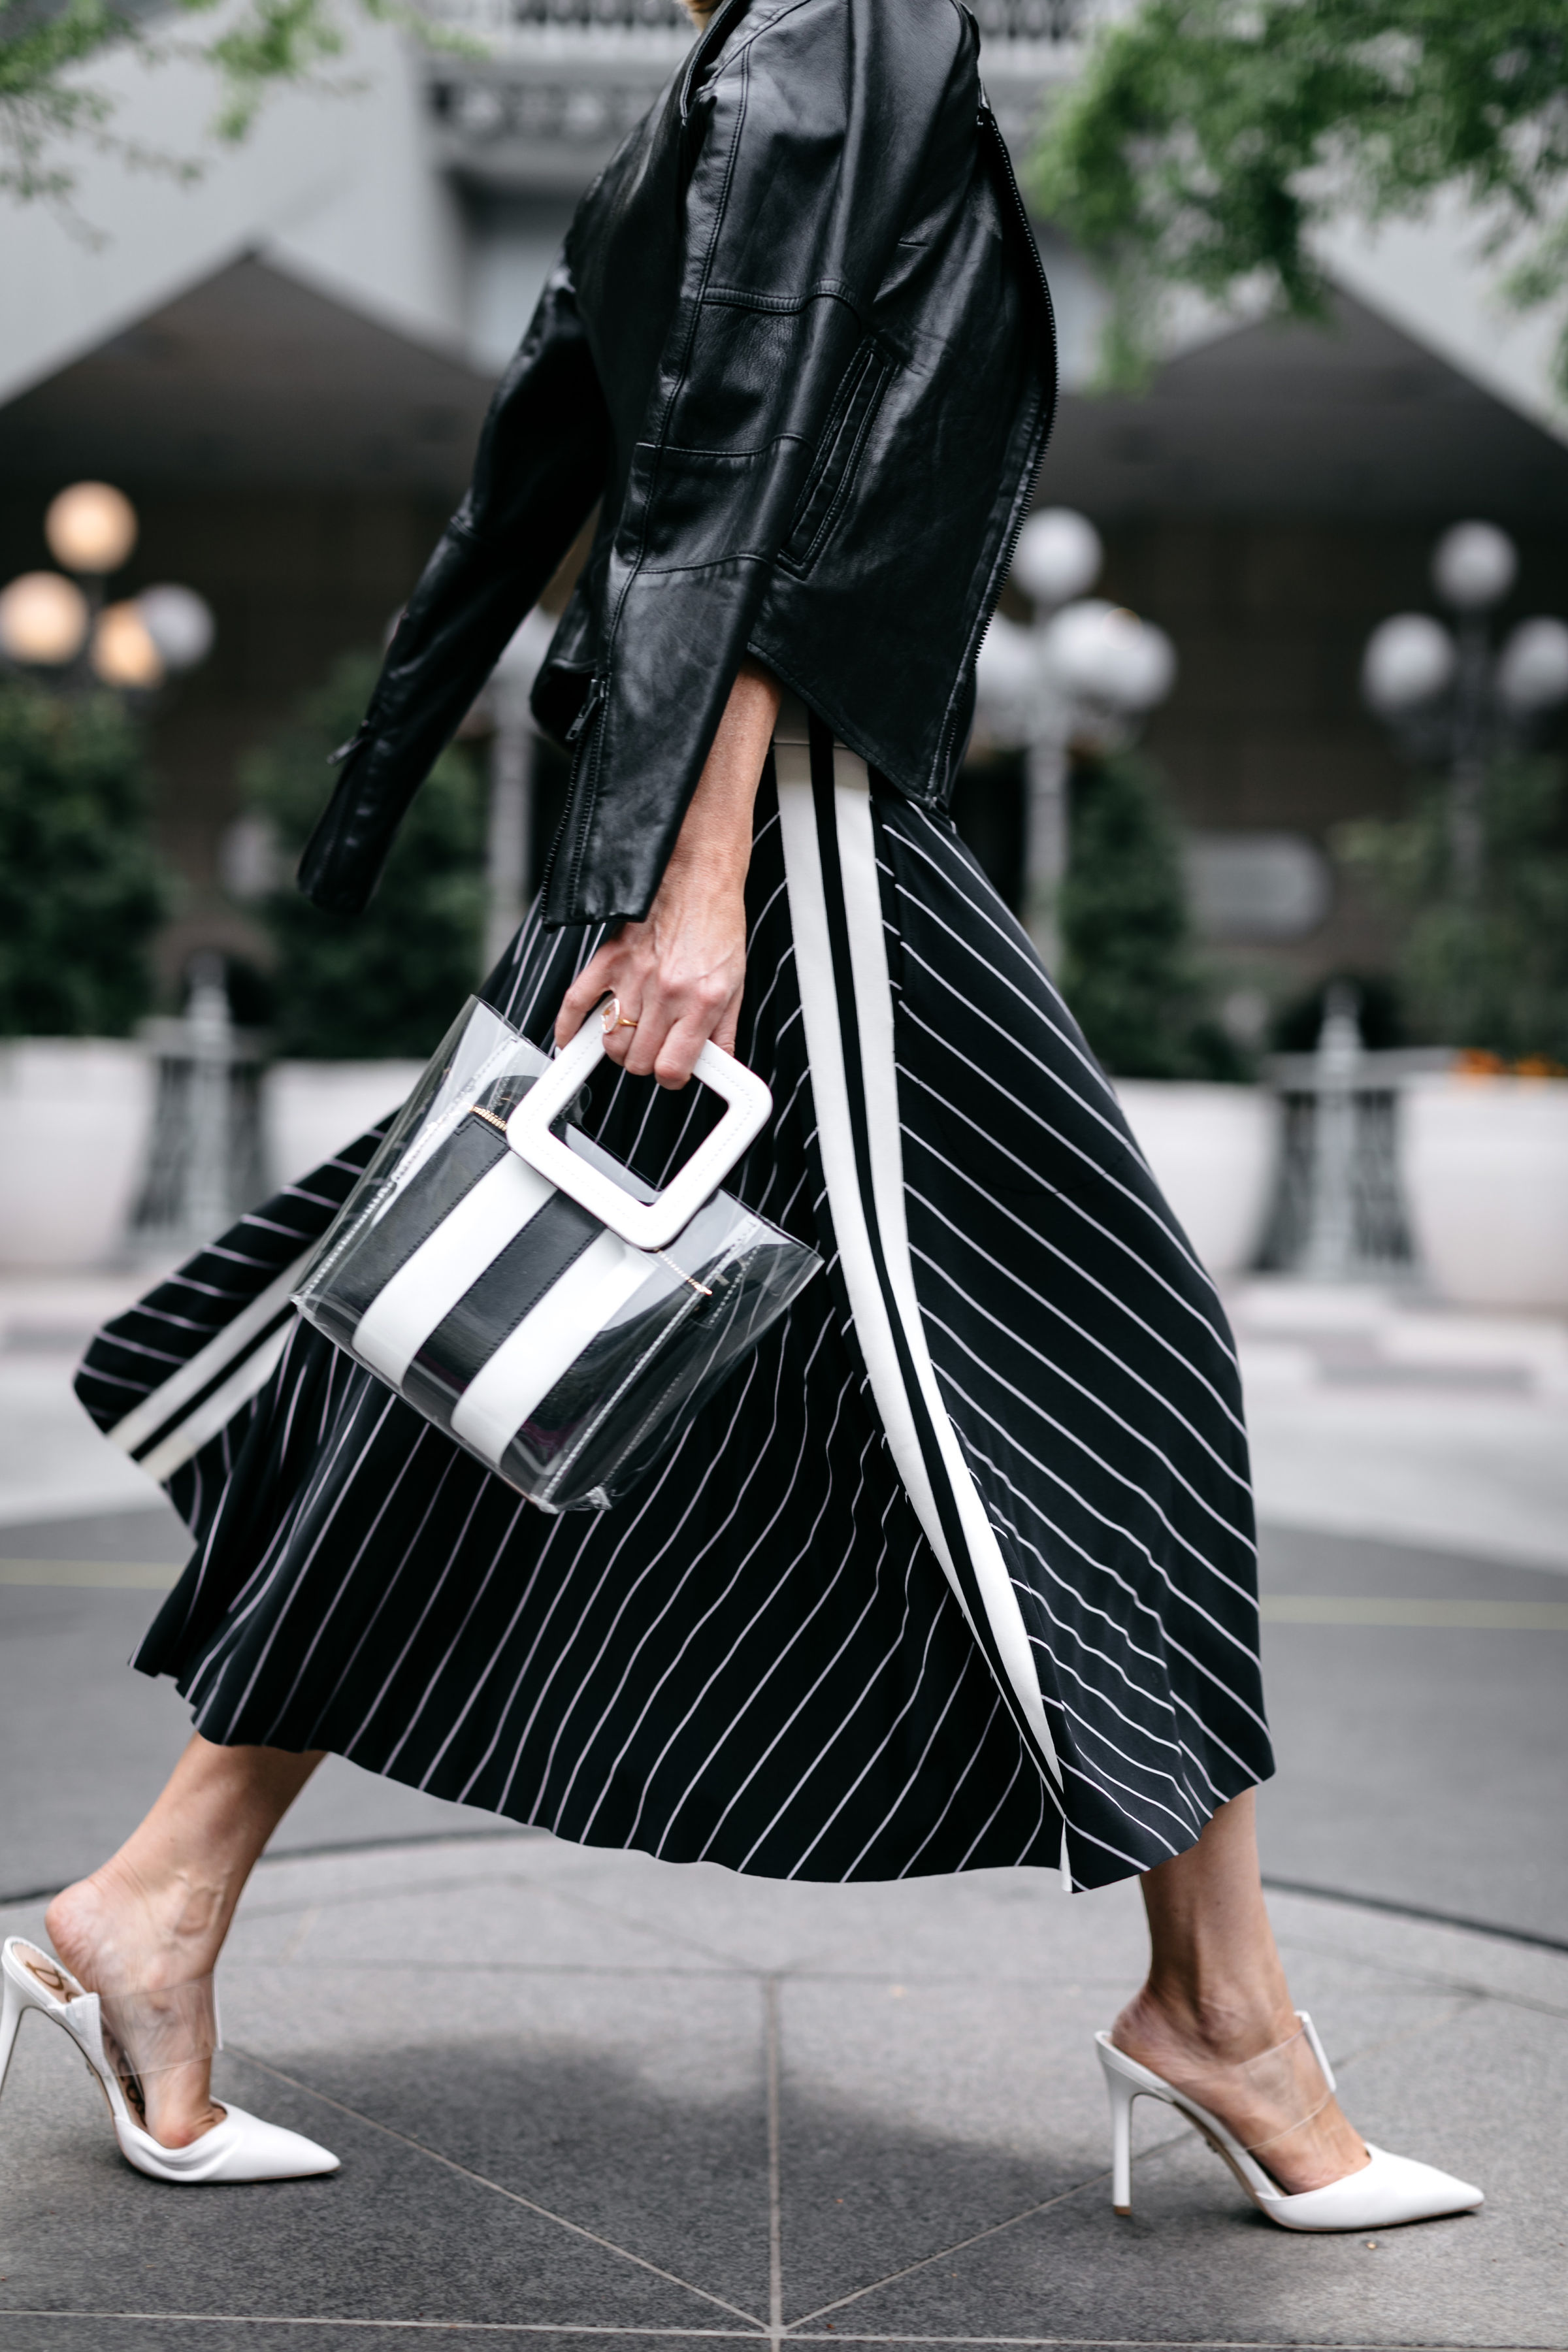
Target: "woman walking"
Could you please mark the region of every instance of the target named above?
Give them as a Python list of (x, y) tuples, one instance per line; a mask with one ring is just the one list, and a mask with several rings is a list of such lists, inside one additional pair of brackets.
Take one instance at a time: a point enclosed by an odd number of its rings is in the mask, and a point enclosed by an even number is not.
[(250, 1865), (323, 1752), (576, 1840), (769, 1874), (846, 1881), (1013, 1864), (1049, 1869), (1081, 1889), (1141, 1875), (1153, 1948), (1148, 1983), (1099, 2042), (1115, 2119), (1115, 2202), (1130, 2204), (1125, 2127), (1134, 2095), (1171, 2099), (1201, 2126), (1266, 2212), (1292, 2228), (1363, 2228), (1476, 2206), (1478, 2190), (1365, 2146), (1341, 2113), (1315, 2033), (1291, 2007), (1258, 1881), (1252, 1790), (1272, 1768), (1260, 1691), (1252, 1512), (1237, 1372), (1224, 1315), (1049, 979), (943, 814), (973, 710), (973, 664), (1046, 446), (1056, 379), (1049, 305), (1032, 236), (978, 79), (974, 21), (951, 0), (722, 0), (674, 82), (588, 194), (482, 434), (473, 484), (416, 589), (301, 873), (317, 904), (362, 908), (409, 799), (596, 502), (594, 545), (535, 691), (540, 721), (575, 747), (571, 798), (537, 905), (485, 987), (489, 1002), (541, 1045), (602, 1020), (610, 1060), (585, 1125), (655, 1186), (685, 1157), (705, 1115), (688, 1078), (710, 1038), (766, 1077), (776, 1112), (731, 1181), (741, 1200), (820, 1252), (826, 1266), (640, 1487), (603, 1512), (548, 1518), (289, 1311), (288, 1296), (374, 1139), (253, 1214), (99, 1339), (81, 1377), (89, 1409), (171, 1486), (197, 1549), (136, 1659), (189, 1697), (197, 1731), (162, 1799), (123, 1850), (47, 1914), (58, 1961), (7, 1948), (7, 2020), (31, 2001), (89, 2043), (100, 1995), (132, 2160), (180, 2179), (331, 2168), (327, 2153), (209, 2101), (207, 1985)]

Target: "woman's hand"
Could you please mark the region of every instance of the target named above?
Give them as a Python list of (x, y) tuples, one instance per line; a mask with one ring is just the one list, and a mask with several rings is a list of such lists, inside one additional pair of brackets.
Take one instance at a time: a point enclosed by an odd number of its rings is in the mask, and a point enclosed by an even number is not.
[(754, 800), (777, 714), (781, 689), (766, 673), (748, 663), (739, 672), (707, 761), (647, 920), (627, 923), (600, 948), (563, 998), (555, 1028), (557, 1045), (567, 1044), (608, 991), (617, 1003), (606, 1009), (606, 1054), (634, 1075), (656, 1076), (666, 1087), (683, 1087), (708, 1040), (732, 1051), (745, 976), (746, 925), (744, 890), (751, 854)]

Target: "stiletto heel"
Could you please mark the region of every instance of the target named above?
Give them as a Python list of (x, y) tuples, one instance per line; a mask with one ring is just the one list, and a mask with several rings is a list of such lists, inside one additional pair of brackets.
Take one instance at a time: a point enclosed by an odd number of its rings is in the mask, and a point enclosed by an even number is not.
[(1130, 2216), (1131, 2209), (1131, 2109), (1136, 2092), (1131, 2083), (1119, 2074), (1105, 2069), (1105, 2079), (1110, 2103), (1112, 2132), (1112, 2197), (1114, 2211), (1121, 2217)]
[(7, 1971), (3, 1977), (3, 1995), (0, 1999), (0, 2094), (4, 2090), (23, 2010), (23, 2001)]
[(69, 2035), (103, 2092), (121, 2153), (133, 2167), (156, 2179), (185, 2185), (288, 2179), (329, 2173), (340, 2168), (338, 2158), (313, 2142), (225, 2102), (219, 2121), (184, 2147), (165, 2147), (145, 2128), (144, 2078), (199, 2061), (221, 2046), (211, 1980), (107, 2001), (87, 1990), (58, 1961), (20, 1937), (10, 1937), (0, 1949), (0, 2090), (23, 2015), (32, 2010)]
[[(1119, 2215), (1131, 2211), (1131, 2111), (1136, 2096), (1155, 2098), (1183, 2113), (1229, 2167), (1246, 2193), (1268, 2218), (1285, 2228), (1313, 2232), (1380, 2229), (1478, 2210), (1484, 2201), (1482, 2190), (1431, 2167), (1365, 2144), (1369, 2163), (1325, 2187), (1293, 2194), (1286, 2192), (1258, 2160), (1258, 2152), (1275, 2138), (1246, 2147), (1216, 2116), (1115, 2046), (1108, 2032), (1100, 2032), (1095, 2042), (1112, 2105), (1112, 2201)], [(1310, 2016), (1299, 2011), (1300, 2034), (1310, 2047), (1324, 2084), (1324, 2097), (1298, 2124), (1325, 2105), (1336, 2088), (1333, 2074)], [(1253, 2067), (1279, 2054), (1273, 2050), (1245, 2064)]]

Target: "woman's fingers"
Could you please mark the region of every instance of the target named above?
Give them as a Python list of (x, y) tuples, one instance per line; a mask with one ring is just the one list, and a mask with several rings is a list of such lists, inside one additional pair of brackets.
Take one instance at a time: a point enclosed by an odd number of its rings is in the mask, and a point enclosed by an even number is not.
[(659, 1031), (640, 1022), (637, 1038), (638, 1062), (626, 1066), (648, 1071), (665, 1087), (679, 1088), (689, 1081), (705, 1044), (710, 1039), (727, 1053), (734, 1050), (742, 989), (737, 988), (730, 994), (716, 1020), (710, 1000), (688, 1007)]
[(557, 1045), (567, 1045), (590, 1017), (605, 1017), (605, 1055), (635, 1076), (655, 1076), (667, 1087), (679, 1088), (689, 1081), (703, 1045), (710, 1038), (732, 1051), (745, 971), (744, 902), (738, 887), (731, 904), (702, 906), (695, 922), (683, 908), (684, 920), (627, 924), (601, 946), (563, 996), (555, 1028)]
[[(627, 1022), (636, 1022), (643, 989), (642, 969), (649, 962), (645, 926), (627, 924), (600, 947), (565, 992), (558, 1014), (554, 1032), (556, 1045), (564, 1046), (609, 994), (616, 997)], [(617, 1061), (625, 1059), (625, 1043), (633, 1034), (630, 1026), (619, 1030), (620, 1045), (610, 1045), (613, 1030), (606, 1033), (606, 1045)]]
[(719, 1024), (712, 1033), (713, 1042), (722, 1050), (732, 1055), (735, 1050), (739, 1016), (743, 992), (738, 989), (732, 995)]
[(688, 976), (674, 984), (654, 978), (641, 1000), (637, 1031), (626, 1066), (638, 1075), (653, 1075), (666, 1087), (680, 1088), (689, 1081), (705, 1043), (718, 1034), (740, 995), (743, 964), (739, 982), (731, 961), (723, 967)]
[(600, 949), (564, 994), (553, 1031), (558, 1047), (568, 1044), (606, 992), (616, 988), (609, 971), (614, 961), (614, 941)]

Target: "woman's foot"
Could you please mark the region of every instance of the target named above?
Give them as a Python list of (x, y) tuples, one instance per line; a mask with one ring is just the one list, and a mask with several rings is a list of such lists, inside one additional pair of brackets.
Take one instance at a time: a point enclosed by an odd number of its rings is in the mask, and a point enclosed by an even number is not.
[[(113, 2060), (129, 2104), (146, 2132), (169, 2150), (187, 2147), (222, 2121), (225, 2111), (210, 2095), (210, 2053), (216, 2045), (210, 1979), (248, 1874), (289, 1805), (322, 1759), (321, 1753), (216, 1745), (195, 1734), (154, 1807), (120, 1852), (95, 1873), (58, 1895), (46, 1914), (47, 1928), (66, 1968), (103, 2001), (106, 2040), (116, 2035), (121, 2046)], [(144, 2052), (139, 2073), (132, 2044)]]
[(1342, 2114), (1295, 2014), (1287, 2007), (1246, 2003), (1208, 2007), (1201, 2017), (1187, 2006), (1163, 2000), (1147, 1983), (1117, 2017), (1110, 2037), (1114, 2045), (1216, 2116), (1288, 2194), (1322, 2188), (1366, 2167), (1371, 2159), (1364, 2143)]
[[(226, 2111), (210, 2097), (210, 2063), (215, 2036), (201, 2030), (201, 2012), (212, 2013), (199, 1989), (209, 1985), (222, 1935), (220, 1890), (197, 1887), (182, 1876), (151, 1886), (117, 1855), (92, 1875), (61, 1891), (45, 1913), (47, 1933), (64, 1966), (104, 2004), (106, 2049), (115, 2039), (116, 2004), (135, 1999), (137, 2021), (161, 2042), (156, 2066), (138, 2068), (135, 2046), (127, 2046), (116, 2065), (132, 2113), (149, 2134), (166, 2148), (186, 2147), (222, 2120)], [(192, 2055), (182, 2062), (178, 2055), (178, 2032), (188, 2020)]]

